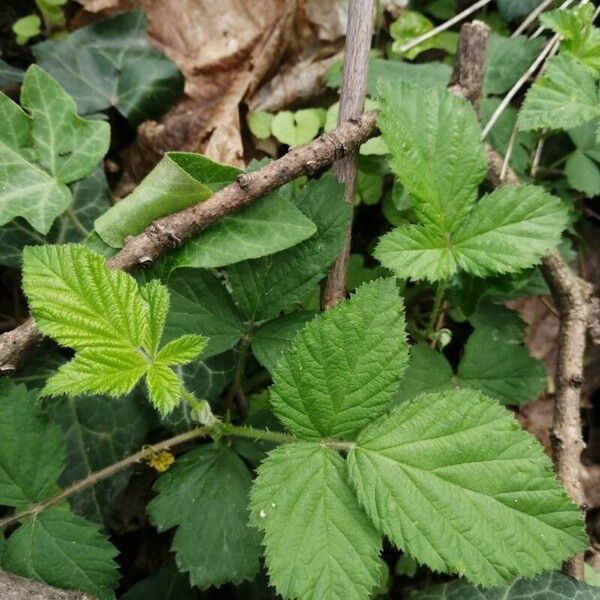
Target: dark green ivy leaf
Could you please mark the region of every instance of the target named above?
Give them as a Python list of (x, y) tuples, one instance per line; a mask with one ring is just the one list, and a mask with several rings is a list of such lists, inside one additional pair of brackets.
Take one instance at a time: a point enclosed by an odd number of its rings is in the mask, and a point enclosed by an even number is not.
[(150, 46), (146, 33), (148, 22), (143, 12), (136, 11), (118, 15), (79, 29), (62, 39), (45, 41), (33, 47), (33, 52), (40, 66), (55, 77), (76, 100), (80, 113), (87, 114), (98, 112), (113, 106), (130, 121), (137, 123), (161, 114), (183, 93), (183, 77), (175, 64), (161, 53)]
[(11, 66), (3, 60), (0, 60), (0, 89), (5, 89), (10, 86), (18, 84), (22, 82), (24, 76), (24, 72)]

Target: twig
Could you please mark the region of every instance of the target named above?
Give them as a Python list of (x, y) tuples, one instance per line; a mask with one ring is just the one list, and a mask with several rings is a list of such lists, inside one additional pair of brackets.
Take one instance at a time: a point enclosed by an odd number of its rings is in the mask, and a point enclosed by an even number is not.
[(507, 171), (513, 151), (518, 131), (517, 123), (515, 121), (511, 134), (504, 158), (502, 166), (499, 177), (502, 182), (506, 179), (506, 175)]
[(134, 454), (105, 468), (90, 474), (85, 478), (65, 488), (58, 494), (25, 510), (0, 520), (0, 529), (5, 528), (27, 517), (36, 515), (68, 498), (134, 464), (152, 456), (156, 452), (208, 435), (209, 429), (205, 427), (201, 427), (170, 438), (152, 446), (146, 447)]
[[(140, 234), (128, 240), (124, 247), (108, 262), (109, 267), (129, 271), (138, 267), (150, 265), (156, 258), (166, 251), (179, 246), (191, 237), (224, 217), (246, 206), (284, 184), (302, 175), (314, 175), (357, 147), (371, 137), (376, 130), (376, 111), (371, 111), (341, 124), (338, 128), (319, 137), (309, 144), (291, 150), (288, 154), (257, 171), (241, 175), (235, 182), (219, 191), (205, 201), (184, 210), (159, 219)], [(30, 318), (18, 327), (0, 336), (0, 373), (9, 373), (17, 369), (28, 352), (37, 346), (42, 338), (35, 325), (34, 320)]]
[[(369, 56), (371, 44), (373, 12), (373, 0), (350, 0), (340, 104), (338, 124), (363, 113), (366, 94)], [(351, 222), (346, 233), (346, 242), (336, 261), (331, 265), (322, 290), (321, 303), (322, 309), (327, 309), (341, 302), (346, 296), (347, 275), (351, 241)], [(333, 164), (333, 171), (338, 180), (345, 185), (344, 200), (352, 205), (356, 187), (358, 148), (355, 148)]]
[(64, 590), (53, 587), (41, 582), (21, 577), (4, 571), (0, 571), (0, 598), (3, 600), (95, 600), (89, 595), (80, 591), (70, 590)]
[(546, 8), (554, 2), (554, 0), (545, 0), (531, 11), (531, 12), (517, 28), (511, 35), (510, 37), (513, 38), (521, 34), (528, 28), (530, 24), (534, 22)]
[(402, 54), (413, 48), (451, 27), (457, 23), (463, 20), (470, 15), (491, 2), (491, 0), (479, 0), (450, 19), (433, 29), (401, 46), (399, 50)]

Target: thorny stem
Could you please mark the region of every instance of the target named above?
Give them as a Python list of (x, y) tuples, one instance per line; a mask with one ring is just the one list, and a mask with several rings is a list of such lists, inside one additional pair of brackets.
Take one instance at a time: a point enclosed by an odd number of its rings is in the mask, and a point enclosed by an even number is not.
[[(151, 446), (146, 446), (136, 453), (105, 468), (90, 474), (85, 478), (65, 488), (58, 494), (13, 515), (0, 519), (0, 529), (4, 529), (28, 517), (35, 516), (70, 497), (127, 468), (150, 457), (160, 451), (200, 438), (211, 437), (218, 439), (224, 436), (240, 437), (271, 442), (278, 444), (291, 443), (301, 441), (294, 436), (286, 433), (224, 423), (215, 418), (211, 425), (203, 426), (173, 437)], [(317, 442), (323, 446), (338, 452), (349, 452), (355, 447), (355, 443), (334, 438), (323, 438)]]

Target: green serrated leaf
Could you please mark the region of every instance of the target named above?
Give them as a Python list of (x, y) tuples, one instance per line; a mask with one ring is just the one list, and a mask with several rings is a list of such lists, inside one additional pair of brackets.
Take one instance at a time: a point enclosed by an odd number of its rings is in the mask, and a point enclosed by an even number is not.
[(184, 389), (181, 381), (174, 371), (166, 364), (158, 361), (146, 369), (146, 380), (149, 396), (157, 409), (162, 415), (168, 415), (180, 402), (184, 393)]
[(408, 354), (404, 328), (404, 310), (393, 279), (380, 279), (361, 286), (352, 298), (310, 322), (298, 335), (291, 350), (282, 357), (273, 376), (274, 385), (271, 389), (271, 399), (275, 414), (292, 432), (309, 439), (324, 436), (351, 436), (386, 408), (406, 366)]
[(251, 345), (254, 356), (271, 374), (275, 369), (282, 355), (291, 345), (293, 340), (302, 327), (315, 317), (316, 313), (312, 311), (305, 311), (290, 313), (267, 322), (252, 333), (252, 340)]
[(497, 330), (487, 327), (478, 327), (470, 336), (465, 346), (464, 354), (457, 372), (461, 385), (479, 390), (506, 405), (517, 405), (535, 400), (545, 387), (546, 381), (546, 370), (540, 361), (532, 357), (524, 346), (510, 342)]
[(496, 190), (490, 194), (483, 197), (473, 210), (457, 229), (453, 236), (456, 260), (460, 268), (478, 276), (483, 276), (495, 273), (509, 273), (534, 265), (544, 254), (558, 244), (562, 233), (568, 222), (568, 210), (561, 200), (545, 192), (543, 188), (534, 186), (507, 186)]
[(266, 560), (271, 581), (284, 599), (312, 600), (367, 600), (380, 579), (381, 565), (378, 558), (381, 540), (358, 505), (349, 485), (346, 466), (339, 455), (317, 444), (299, 442), (282, 446), (270, 452), (267, 458), (258, 469), (258, 476), (252, 487), (251, 498), (252, 523), (265, 533), (264, 541)]
[(414, 211), (423, 222), (444, 233), (451, 232), (472, 207), (476, 199), (478, 187), (486, 173), (487, 163), (480, 137), (480, 127), (473, 109), (468, 103), (441, 89), (435, 88), (422, 88), (403, 82), (381, 84), (380, 91), (381, 111), (379, 117), (379, 123), (384, 139), (391, 153), (391, 165), (400, 182), (411, 194)]
[(148, 322), (143, 343), (144, 347), (147, 348), (152, 355), (156, 354), (160, 344), (169, 308), (170, 302), (169, 293), (166, 287), (157, 280), (152, 280), (148, 283), (140, 288), (140, 292), (148, 306)]
[(168, 341), (189, 332), (206, 336), (208, 341), (204, 354), (204, 359), (213, 356), (235, 347), (244, 331), (244, 325), (237, 309), (223, 285), (216, 276), (207, 270), (182, 269), (174, 272), (168, 283), (172, 306), (166, 322), (165, 337)]
[(343, 188), (332, 175), (327, 175), (318, 180), (309, 182), (298, 195), (294, 202), (295, 206), (317, 226), (317, 233), (299, 244), (277, 254), (232, 265), (227, 270), (233, 296), (247, 318), (254, 321), (275, 317), (283, 310), (303, 301), (325, 275), (328, 268), (343, 246), (352, 211), (351, 207), (343, 201)]
[(179, 458), (171, 469), (159, 478), (154, 488), (159, 495), (149, 503), (148, 510), (151, 520), (161, 531), (177, 527), (172, 546), (177, 556), (177, 564), (180, 569), (189, 572), (192, 585), (201, 587), (218, 586), (228, 582), (239, 583), (244, 580), (254, 578), (259, 568), (259, 537), (256, 531), (248, 526), (249, 515), (247, 505), (251, 479), (250, 472), (235, 452), (225, 446), (213, 444), (195, 449)]
[(564, 54), (551, 58), (548, 62), (545, 75), (531, 86), (519, 113), (518, 122), (519, 128), (523, 130), (542, 129), (572, 129), (597, 117), (600, 113), (597, 84), (593, 74), (574, 59)]
[(565, 165), (565, 174), (570, 187), (583, 193), (590, 198), (600, 194), (600, 170), (595, 162), (581, 151), (577, 150), (569, 156)]
[(112, 600), (119, 575), (117, 566), (113, 559), (118, 551), (100, 534), (96, 525), (61, 508), (51, 508), (35, 516), (27, 518), (7, 541), (3, 563), (4, 568), (21, 576), (45, 582), (50, 585), (68, 589), (74, 589), (89, 593), (99, 600)]
[(508, 342), (522, 343), (525, 339), (525, 332), (526, 324), (522, 319), (517, 311), (512, 310), (501, 304), (484, 303), (480, 303), (475, 310), (475, 312), (469, 316), (469, 320), (476, 330), (483, 328), (497, 332), (502, 338)]
[(532, 576), (542, 571), (558, 568), (564, 560), (589, 546), (578, 510), (558, 483), (550, 461), (532, 436), (522, 431), (512, 416), (496, 402), (474, 391), (459, 390), (418, 396), (414, 401), (403, 403), (362, 432), (348, 458), (351, 479), (360, 500), (376, 527), (390, 538), (394, 544), (434, 570), (456, 572), (482, 586), (496, 586), (511, 582), (516, 576)]
[[(431, 21), (423, 15), (415, 11), (407, 10), (403, 10), (399, 18), (390, 25), (389, 32), (392, 38), (395, 40), (392, 46), (392, 52), (401, 54), (402, 46), (425, 33), (431, 31), (434, 27)], [(458, 38), (457, 32), (449, 32), (445, 31), (438, 34), (412, 48), (404, 54), (409, 60), (413, 60), (421, 53), (430, 49), (440, 49), (452, 54), (456, 53)]]
[(75, 99), (81, 113), (86, 114), (99, 112), (113, 106), (128, 119), (134, 123), (158, 116), (183, 93), (183, 78), (176, 65), (161, 53), (150, 46), (146, 33), (148, 22), (142, 10), (118, 15), (78, 29), (63, 39), (45, 41), (33, 47), (33, 52), (39, 65), (56, 78)]
[(36, 502), (46, 499), (59, 491), (56, 483), (63, 468), (65, 455), (64, 441), (58, 428), (50, 423), (43, 417), (37, 401), (37, 392), (28, 390), (24, 385), (0, 387), (0, 504), (10, 506), (23, 508)]
[(82, 119), (77, 116), (74, 102), (56, 81), (35, 65), (31, 65), (25, 76), (21, 93), (22, 110), (6, 96), (0, 93), (0, 117), (7, 125), (0, 134), (0, 180), (4, 181), (0, 194), (0, 226), (18, 217), (23, 217), (38, 233), (47, 234), (57, 216), (64, 212), (72, 201), (71, 194), (66, 184), (82, 178), (92, 172), (108, 149), (110, 131), (107, 123)]
[(409, 596), (409, 600), (597, 600), (598, 594), (596, 590), (585, 583), (563, 575), (557, 572), (549, 572), (532, 579), (517, 579), (511, 586), (490, 590), (483, 590), (463, 581), (454, 581), (432, 587), (425, 591), (415, 591)]
[(205, 349), (208, 340), (200, 335), (188, 334), (182, 336), (167, 343), (160, 349), (156, 356), (157, 361), (161, 361), (167, 364), (172, 364), (183, 365), (192, 362)]

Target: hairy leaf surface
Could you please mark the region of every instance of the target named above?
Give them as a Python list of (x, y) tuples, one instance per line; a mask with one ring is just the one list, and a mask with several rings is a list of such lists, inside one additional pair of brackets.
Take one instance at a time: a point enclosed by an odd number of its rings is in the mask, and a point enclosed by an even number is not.
[(474, 391), (460, 390), (424, 395), (402, 404), (363, 431), (348, 456), (351, 479), (362, 504), (378, 529), (417, 560), (436, 570), (457, 572), (477, 584), (495, 586), (510, 582), (517, 576), (528, 576), (559, 567), (564, 560), (588, 546), (579, 511), (556, 480), (550, 461), (532, 436), (522, 431), (512, 416), (496, 402)]
[(282, 357), (273, 376), (274, 384), (271, 390), (271, 400), (276, 414), (291, 431), (305, 438), (317, 438), (321, 436), (351, 436), (386, 408), (405, 368), (408, 356), (404, 327), (404, 311), (394, 281), (390, 279), (380, 279), (361, 286), (353, 297), (310, 322), (298, 335), (291, 350)]
[(284, 599), (313, 600), (367, 600), (378, 581), (381, 567), (378, 556), (381, 543), (380, 537), (359, 507), (348, 482), (347, 470), (343, 460), (339, 455), (317, 444), (299, 442), (284, 445), (270, 452), (267, 458), (258, 469), (258, 476), (252, 487), (251, 500), (252, 523), (264, 532), (265, 553), (271, 581)]

